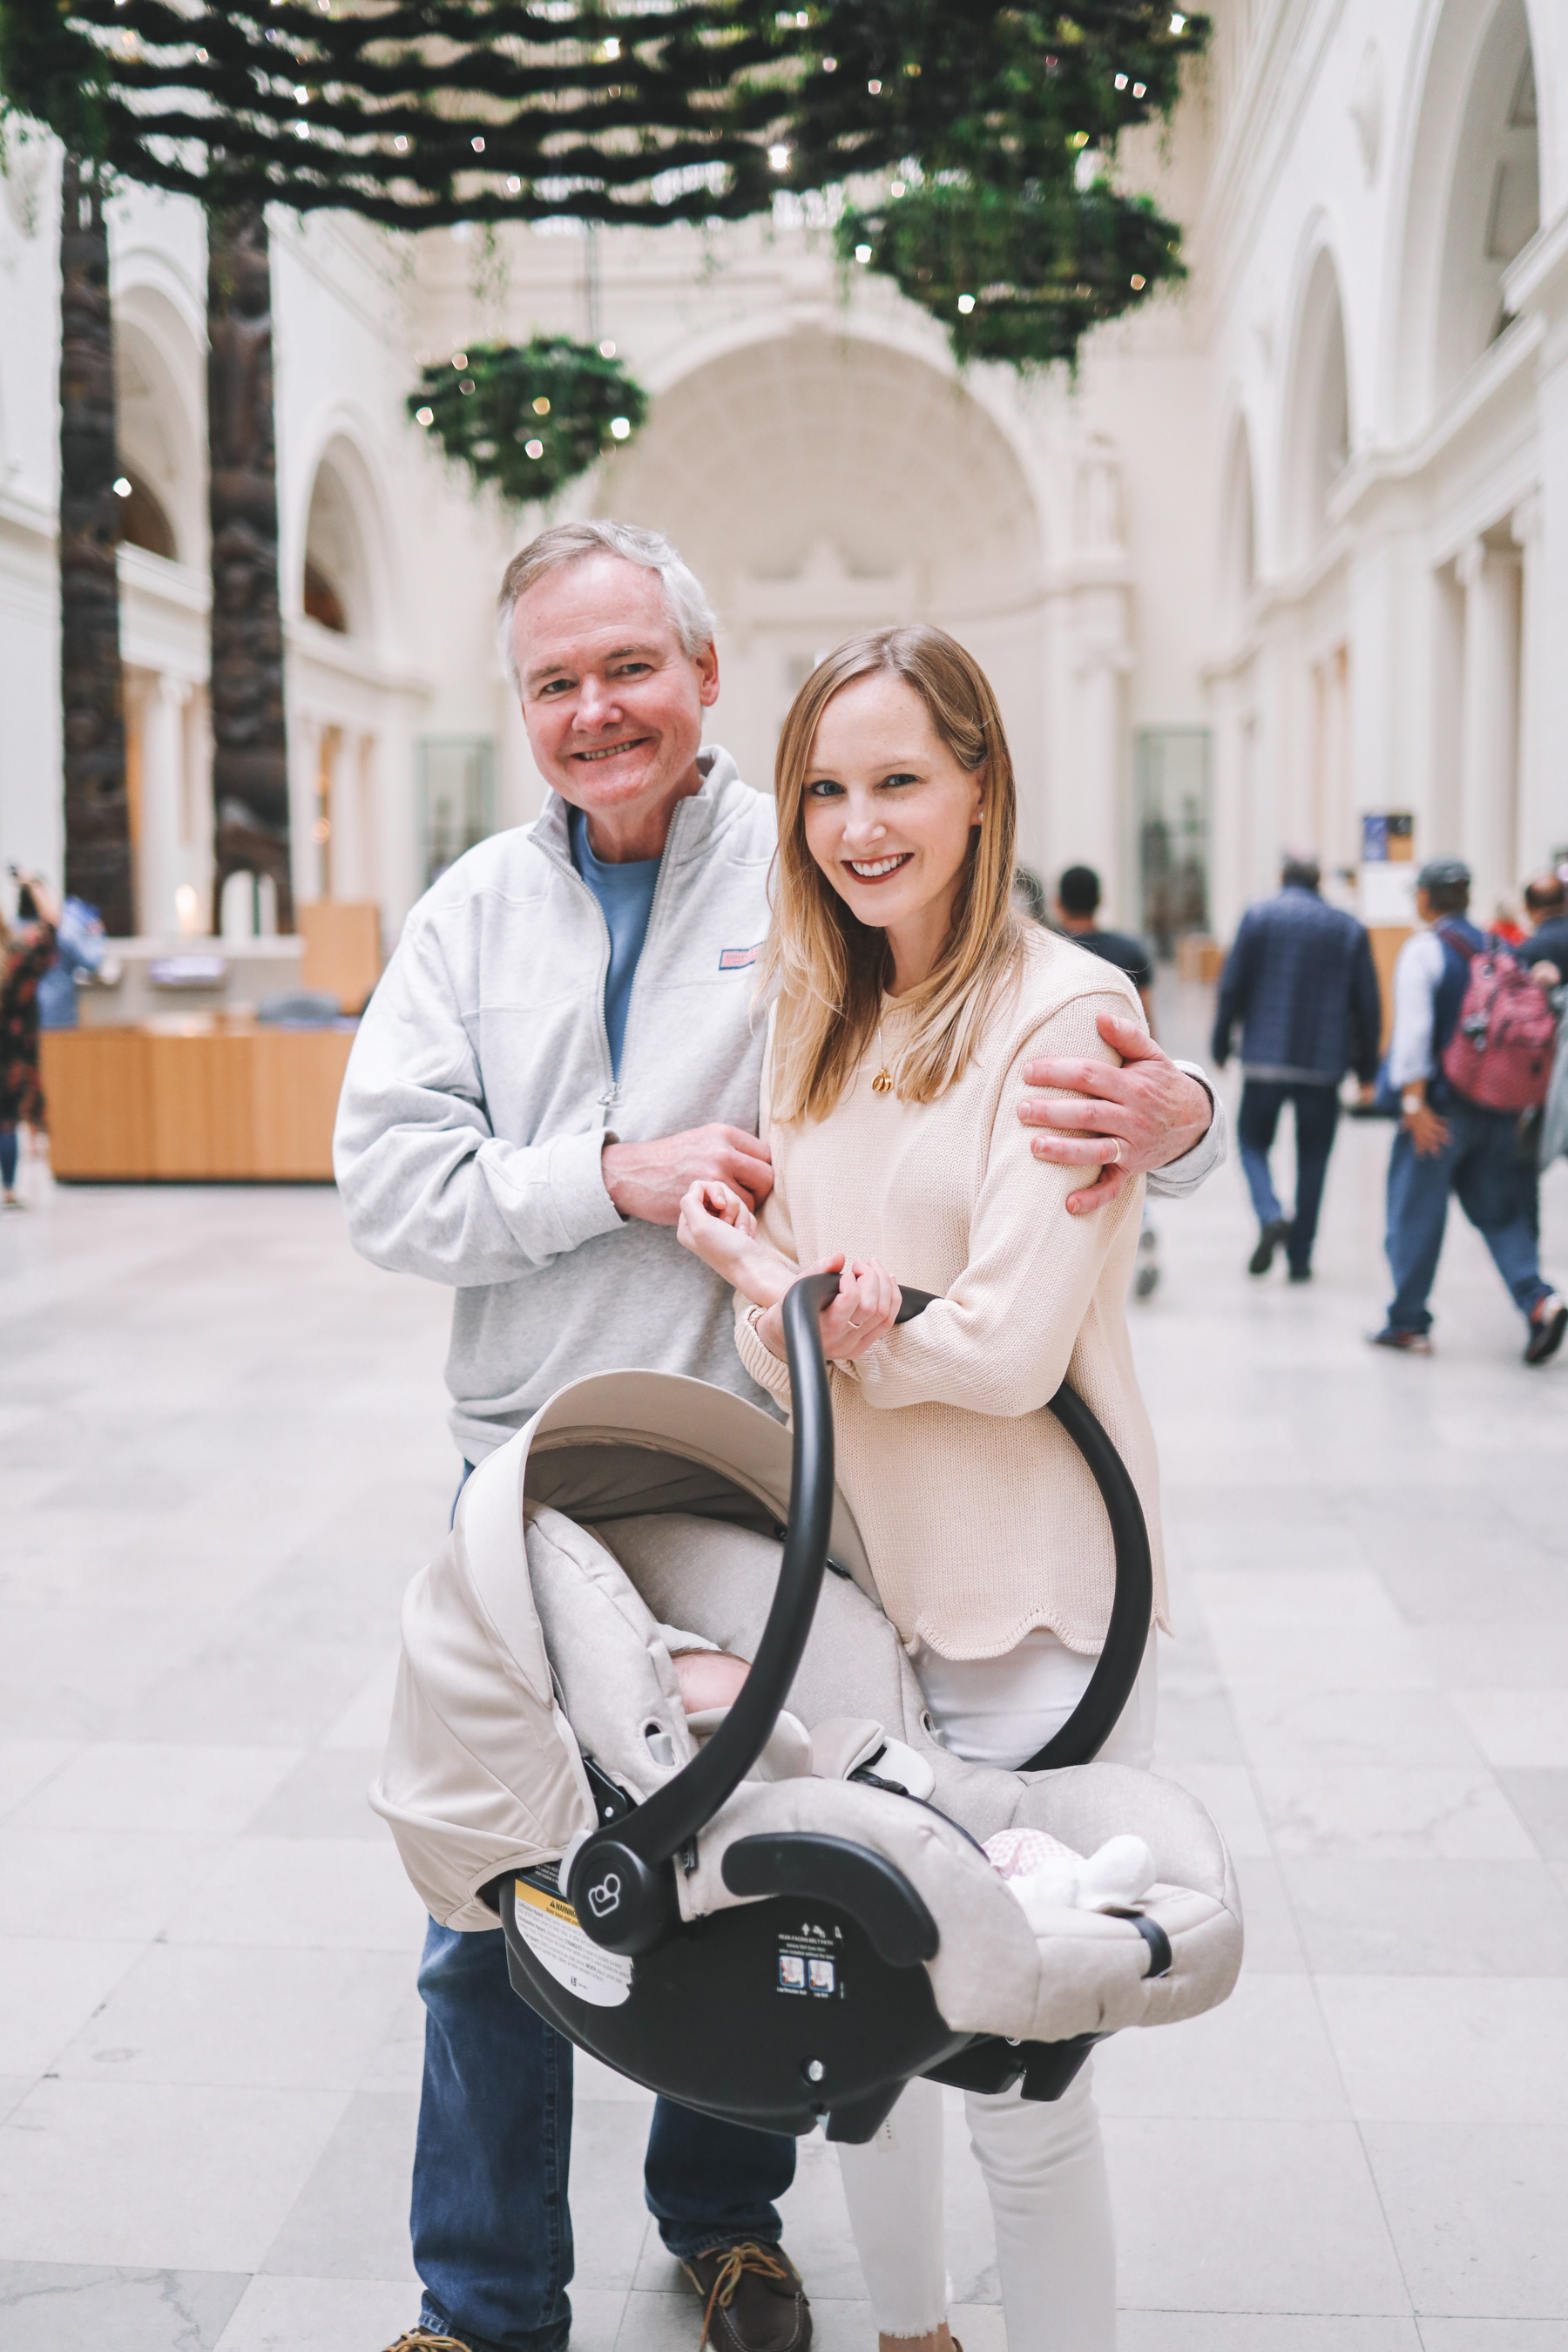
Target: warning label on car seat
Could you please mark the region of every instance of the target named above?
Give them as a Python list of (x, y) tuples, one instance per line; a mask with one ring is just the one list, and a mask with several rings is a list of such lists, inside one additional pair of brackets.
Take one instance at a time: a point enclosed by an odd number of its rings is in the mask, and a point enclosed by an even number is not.
[(840, 1955), (834, 1947), (842, 1943), (842, 1930), (836, 1925), (830, 1929), (810, 1920), (803, 1921), (798, 1933), (785, 1930), (778, 1934), (777, 1990), (782, 1993), (822, 1999), (844, 1999), (845, 1989), (840, 1969)]
[(521, 1878), (514, 1878), (515, 1924), (518, 1935), (549, 1974), (578, 1999), (595, 2006), (619, 2006), (630, 1997), (634, 1961), (595, 1944), (584, 1931), (571, 1905), (564, 1899)]

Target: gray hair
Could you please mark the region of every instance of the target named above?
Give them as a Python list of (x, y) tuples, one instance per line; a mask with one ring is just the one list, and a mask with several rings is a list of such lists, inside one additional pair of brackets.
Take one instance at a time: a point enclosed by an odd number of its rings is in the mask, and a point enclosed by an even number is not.
[(595, 554), (609, 553), (658, 575), (667, 612), (684, 654), (694, 658), (716, 636), (716, 620), (701, 584), (668, 541), (660, 533), (610, 520), (585, 520), (558, 524), (539, 534), (509, 562), (496, 605), (496, 641), (502, 668), (514, 692), (521, 691), (512, 633), (515, 610), (520, 598), (550, 572)]
[(1317, 850), (1300, 845), (1284, 849), (1281, 854), (1281, 880), (1284, 885), (1295, 884), (1316, 889), (1321, 882), (1321, 860)]

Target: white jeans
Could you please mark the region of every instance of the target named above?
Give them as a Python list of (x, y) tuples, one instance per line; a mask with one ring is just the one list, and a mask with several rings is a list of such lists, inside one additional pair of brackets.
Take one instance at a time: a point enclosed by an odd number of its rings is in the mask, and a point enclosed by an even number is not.
[[(1115, 2341), (1115, 2245), (1103, 2152), (1092, 2093), (1090, 2063), (1055, 2103), (1024, 2102), (1017, 2088), (997, 2095), (964, 2094), (965, 2120), (992, 2206), (1009, 2352), (1113, 2352)], [(894, 2337), (925, 2336), (948, 2315), (942, 2203), (943, 2095), (939, 2085), (919, 2078), (909, 2084), (886, 2123), (869, 2145), (837, 2148), (849, 2217), (879, 2331)], [(1088, 1680), (1095, 1661), (1071, 1654), (1048, 1633), (1037, 1632), (1002, 1659), (954, 1663), (923, 1651), (914, 1659), (934, 1724), (947, 1745), (967, 1759), (1013, 1769), (1058, 1729)], [(1147, 1769), (1153, 1751), (1157, 1660), (1152, 1633), (1135, 1689), (1101, 1756)]]

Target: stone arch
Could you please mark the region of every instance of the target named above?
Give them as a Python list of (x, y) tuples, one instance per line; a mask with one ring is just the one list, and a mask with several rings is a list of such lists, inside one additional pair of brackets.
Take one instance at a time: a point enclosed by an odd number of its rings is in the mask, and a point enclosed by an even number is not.
[(341, 422), (321, 436), (315, 460), (303, 472), (309, 487), (292, 539), (296, 556), (287, 573), (289, 607), (339, 633), (386, 653), (395, 617), (389, 602), (390, 583), (395, 576), (384, 500), (360, 435)]
[(1524, 0), (1447, 0), (1436, 15), (1425, 57), (1405, 179), (1405, 229), (1394, 248), (1399, 257), (1395, 298), (1386, 311), (1395, 325), (1392, 366), (1395, 427), (1406, 436), (1419, 428), (1504, 327), (1503, 273), (1539, 225), (1541, 161), (1535, 79), (1536, 58)]
[(1349, 364), (1339, 271), (1330, 247), (1320, 244), (1308, 268), (1286, 380), (1289, 390), (1282, 440), (1279, 509), (1282, 551), (1287, 566), (1308, 562), (1329, 534), (1329, 492), (1349, 457), (1352, 407)]
[(595, 488), (595, 509), (666, 530), (709, 587), (722, 623), (728, 675), (720, 721), (723, 739), (756, 783), (771, 772), (773, 740), (793, 693), (820, 654), (858, 627), (922, 617), (953, 629), (994, 674), (1017, 748), (1037, 740), (1043, 534), (1036, 492), (1008, 436), (964, 384), (921, 355), (870, 338), (811, 327), (739, 342), (707, 358), (658, 392), (649, 422), (635, 442), (607, 465)]
[(205, 566), (207, 538), (204, 356), (184, 316), (165, 294), (149, 285), (132, 285), (116, 306), (114, 325), (118, 451), (123, 473), (161, 510), (173, 545), (159, 547), (155, 529), (137, 541), (193, 568)]

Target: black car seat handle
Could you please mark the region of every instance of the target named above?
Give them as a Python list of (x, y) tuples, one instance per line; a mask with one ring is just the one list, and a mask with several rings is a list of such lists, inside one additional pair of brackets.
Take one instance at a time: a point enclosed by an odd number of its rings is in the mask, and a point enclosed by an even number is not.
[(829, 1547), (835, 1493), (833, 1433), (828, 1383), (817, 1318), (839, 1289), (837, 1276), (818, 1274), (798, 1279), (781, 1304), (793, 1404), (791, 1502), (777, 1583), (757, 1654), (739, 1694), (714, 1734), (676, 1776), (620, 1822), (587, 1839), (574, 1859), (569, 1893), (583, 1926), (594, 1939), (623, 1953), (648, 1949), (675, 1924), (674, 1882), (667, 1864), (717, 1813), (763, 1751), (786, 1699), (811, 1629)]
[[(1142, 1664), (1152, 1612), (1152, 1563), (1145, 1515), (1127, 1467), (1100, 1421), (1065, 1380), (1047, 1407), (1079, 1451), (1099, 1488), (1111, 1527), (1115, 1568), (1112, 1606), (1105, 1640), (1089, 1681), (1068, 1719), (1047, 1744), (1018, 1769), (1037, 1771), (1087, 1763), (1099, 1754), (1124, 1710)], [(905, 1288), (898, 1322), (912, 1319), (932, 1303), (932, 1294)]]

